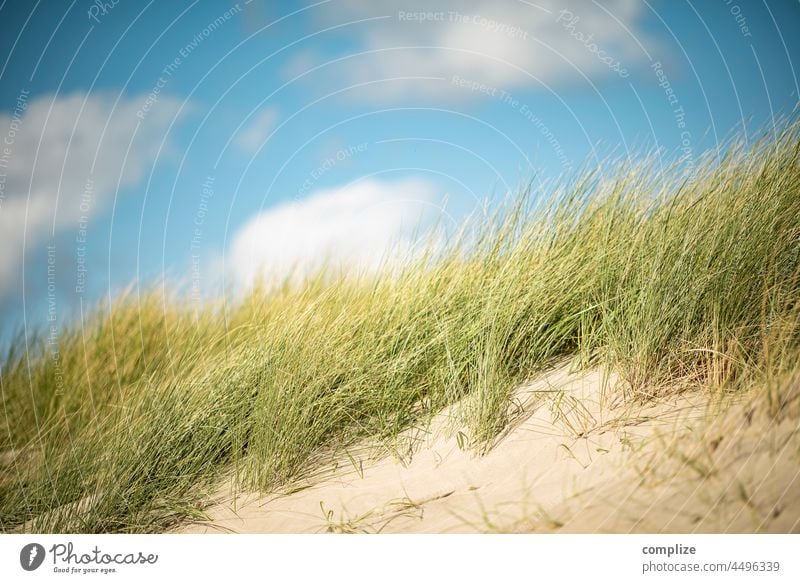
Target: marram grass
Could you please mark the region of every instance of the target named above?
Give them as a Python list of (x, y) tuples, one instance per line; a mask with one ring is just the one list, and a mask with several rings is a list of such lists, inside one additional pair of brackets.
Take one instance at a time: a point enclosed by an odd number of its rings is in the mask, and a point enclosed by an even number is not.
[(735, 143), (708, 155), (690, 176), (651, 162), (619, 164), (611, 176), (592, 171), (550, 193), (528, 191), (495, 213), (480, 231), (396, 269), (361, 276), (320, 272), (301, 282), (254, 290), (245, 298), (193, 312), (162, 292), (124, 296), (60, 335), (58, 369), (42, 339), (16, 342), (0, 365), (3, 413), (0, 419), (0, 529), (7, 531), (70, 532), (153, 532), (198, 514), (203, 495), (230, 474), (241, 486), (268, 490), (288, 483), (314, 464), (320, 453), (364, 437), (390, 439), (459, 400), (470, 443), (480, 454), (507, 424), (511, 390), (558, 359), (574, 358), (586, 366), (609, 366), (625, 381), (617, 387), (629, 399), (648, 399), (690, 387), (716, 393), (768, 389), (768, 379), (800, 370), (800, 123), (775, 129), (756, 144)]

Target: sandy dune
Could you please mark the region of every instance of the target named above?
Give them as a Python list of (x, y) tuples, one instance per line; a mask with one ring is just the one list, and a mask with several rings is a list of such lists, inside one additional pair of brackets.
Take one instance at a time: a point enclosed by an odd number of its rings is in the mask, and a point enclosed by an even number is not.
[(800, 499), (797, 420), (770, 426), (770, 436), (745, 426), (745, 404), (710, 411), (708, 400), (692, 393), (645, 406), (609, 400), (611, 382), (599, 372), (573, 373), (565, 366), (518, 390), (516, 419), (490, 452), (481, 457), (472, 454), (454, 424), (454, 409), (441, 413), (427, 431), (410, 431), (404, 436), (412, 455), (376, 455), (376, 448), (367, 446), (341, 454), (306, 481), (286, 492), (267, 496), (235, 492), (226, 484), (207, 508), (209, 521), (184, 525), (182, 532), (308, 533), (313, 532), (453, 532), (576, 531), (589, 532), (734, 531), (796, 531)]

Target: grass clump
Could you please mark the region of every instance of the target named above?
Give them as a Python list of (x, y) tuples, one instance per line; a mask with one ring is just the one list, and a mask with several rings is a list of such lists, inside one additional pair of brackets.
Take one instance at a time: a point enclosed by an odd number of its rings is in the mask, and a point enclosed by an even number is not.
[(255, 289), (243, 299), (194, 313), (160, 294), (123, 297), (59, 336), (60, 367), (55, 368), (44, 339), (15, 344), (3, 361), (0, 377), (4, 415), (0, 421), (0, 529), (60, 532), (156, 532), (199, 512), (198, 501), (219, 479), (232, 473), (241, 486), (266, 490), (293, 480), (326, 449), (368, 436), (388, 439), (460, 400), (471, 444), (484, 451), (507, 423), (511, 390), (559, 358), (576, 356), (584, 365), (607, 364), (622, 377), (627, 398), (644, 399), (690, 386), (728, 392), (800, 361), (800, 125), (793, 123), (753, 145), (735, 143), (710, 155), (690, 176), (649, 163), (619, 165), (609, 176), (595, 170), (551, 193), (528, 192), (502, 208), (479, 230), (398, 270), (365, 275), (316, 273), (301, 283)]

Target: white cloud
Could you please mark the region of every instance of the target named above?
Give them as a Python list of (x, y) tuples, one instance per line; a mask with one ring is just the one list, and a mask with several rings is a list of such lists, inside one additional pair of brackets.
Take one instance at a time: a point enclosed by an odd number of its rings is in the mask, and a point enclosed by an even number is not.
[(21, 266), (23, 256), (49, 238), (52, 232), (76, 227), (107, 206), (118, 191), (139, 183), (156, 161), (163, 133), (178, 110), (180, 102), (162, 96), (142, 120), (136, 115), (146, 98), (123, 98), (115, 105), (116, 95), (98, 93), (93, 95), (77, 94), (61, 97), (43, 96), (27, 101), (13, 113), (0, 115), (0, 132), (7, 132), (4, 145), (8, 164), (3, 170), (0, 213), (0, 297), (8, 293), (14, 283), (22, 278)]
[[(592, 79), (616, 75), (607, 60), (619, 61), (621, 67), (631, 70), (646, 59), (639, 43), (646, 47), (653, 42), (639, 24), (645, 7), (639, 0), (612, 0), (603, 3), (604, 10), (594, 3), (575, 0), (509, 0), (490, 2), (486, 0), (411, 0), (368, 3), (358, 0), (342, 0), (321, 7), (316, 11), (321, 25), (329, 26), (372, 17), (386, 17), (379, 20), (351, 25), (341, 29), (357, 39), (361, 45), (351, 51), (376, 51), (323, 69), (314, 75), (329, 75), (339, 83), (361, 83), (395, 77), (422, 76), (444, 79), (439, 81), (401, 80), (364, 86), (354, 90), (356, 96), (377, 99), (412, 94), (448, 99), (469, 93), (451, 82), (454, 75), (507, 90), (536, 83), (535, 78), (548, 85), (581, 80), (581, 73)], [(286, 74), (308, 69), (312, 53), (301, 53), (285, 68)], [(578, 19), (569, 28), (567, 19), (559, 16), (564, 9)]]
[(288, 276), (302, 276), (325, 264), (330, 267), (371, 270), (377, 268), (384, 261), (401, 260), (413, 252), (417, 235), (425, 240), (431, 226), (441, 211), (433, 184), (420, 179), (408, 179), (390, 183), (369, 178), (342, 187), (317, 191), (308, 198), (284, 204), (263, 212), (251, 219), (236, 233), (227, 262), (237, 283), (249, 286), (262, 278), (266, 281), (278, 281)]
[(236, 143), (243, 152), (250, 154), (255, 153), (263, 144), (274, 127), (277, 120), (277, 112), (272, 109), (264, 109), (255, 115), (247, 126), (242, 128), (238, 133), (235, 139)]

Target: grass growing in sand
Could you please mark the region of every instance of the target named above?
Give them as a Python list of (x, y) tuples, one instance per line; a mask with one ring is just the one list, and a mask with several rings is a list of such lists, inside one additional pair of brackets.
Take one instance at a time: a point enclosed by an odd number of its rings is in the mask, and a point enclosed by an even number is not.
[(59, 363), (56, 367), (43, 338), (17, 342), (3, 359), (0, 376), (3, 410), (0, 420), (0, 529), (71, 532), (157, 532), (197, 513), (206, 490), (231, 473), (242, 487), (266, 490), (289, 483), (330, 448), (366, 437), (390, 439), (408, 427), (422, 423), (444, 407), (460, 400), (469, 444), (484, 451), (508, 422), (512, 389), (561, 358), (574, 357), (587, 366), (605, 365), (619, 374), (626, 399), (654, 399), (666, 393), (698, 387), (713, 394), (755, 391), (765, 399), (766, 425), (800, 397), (800, 127), (795, 122), (753, 144), (734, 143), (709, 155), (690, 176), (649, 163), (618, 165), (611, 176), (591, 171), (553, 193), (529, 193), (497, 213), (477, 237), (467, 237), (396, 272), (359, 276), (318, 273), (302, 284), (258, 289), (244, 299), (196, 313), (157, 293), (122, 298), (58, 337)]

